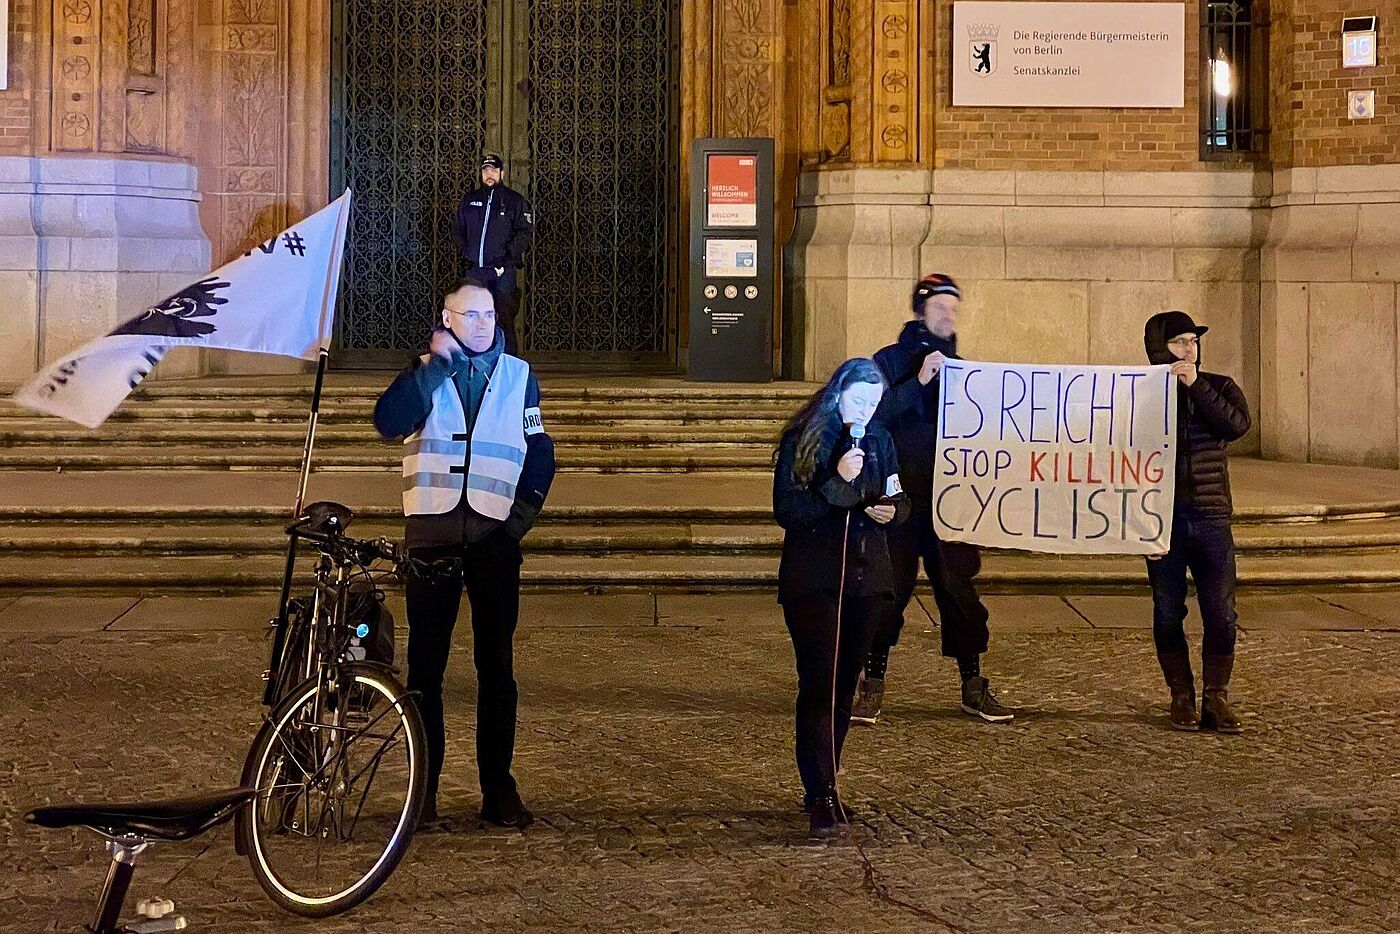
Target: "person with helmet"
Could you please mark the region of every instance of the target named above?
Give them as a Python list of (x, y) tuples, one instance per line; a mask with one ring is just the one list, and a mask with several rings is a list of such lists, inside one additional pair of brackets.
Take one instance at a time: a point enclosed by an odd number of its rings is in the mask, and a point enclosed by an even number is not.
[(932, 523), (933, 472), (938, 414), (938, 378), (943, 361), (958, 358), (956, 330), (962, 291), (950, 276), (936, 272), (917, 281), (912, 296), (913, 319), (905, 324), (896, 342), (880, 350), (873, 358), (889, 384), (877, 417), (894, 438), (902, 477), (913, 508), (909, 521), (889, 531), (889, 549), (895, 577), (895, 602), (875, 630), (851, 715), (852, 723), (873, 724), (879, 715), (885, 690), (889, 654), (902, 629), (905, 610), (916, 586), (920, 559), (931, 584), (940, 618), (942, 654), (957, 661), (961, 679), (961, 709), (986, 723), (1012, 721), (1015, 712), (997, 702), (981, 672), (980, 660), (989, 645), (988, 613), (973, 582), (980, 569), (980, 551), (974, 544), (939, 540)]
[(505, 352), (513, 355), (518, 352), (514, 320), (519, 300), (518, 275), (533, 235), (533, 215), (530, 205), (523, 195), (503, 184), (504, 162), (498, 153), (486, 153), (480, 165), (481, 187), (465, 195), (456, 213), (452, 227), (453, 238), (463, 253), (467, 270), (490, 290), (495, 304), (499, 326), (505, 334)]

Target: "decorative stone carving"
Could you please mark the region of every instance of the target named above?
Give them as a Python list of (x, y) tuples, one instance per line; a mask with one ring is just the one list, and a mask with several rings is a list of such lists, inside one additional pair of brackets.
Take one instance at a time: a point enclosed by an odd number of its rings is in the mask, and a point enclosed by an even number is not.
[(724, 0), (718, 25), (720, 30), (719, 99), (722, 105), (716, 130), (723, 135), (742, 136), (777, 136), (778, 120), (776, 103), (778, 71), (774, 50), (779, 33), (777, 10), (774, 0)]
[(61, 65), (61, 73), (63, 78), (71, 80), (83, 80), (89, 77), (91, 73), (91, 63), (85, 56), (75, 55), (64, 59)]
[(61, 122), (63, 135), (67, 138), (74, 140), (80, 140), (89, 136), (91, 132), (91, 120), (86, 114), (75, 112), (67, 112)]
[(128, 60), (129, 69), (133, 73), (147, 75), (156, 75), (155, 8), (155, 0), (128, 0), (127, 34)]
[(69, 24), (82, 25), (86, 24), (92, 19), (93, 9), (89, 0), (68, 0), (63, 5), (63, 17)]
[(828, 84), (832, 86), (849, 86), (851, 78), (850, 70), (851, 12), (850, 0), (830, 0), (828, 21), (829, 25), (829, 60), (830, 64)]

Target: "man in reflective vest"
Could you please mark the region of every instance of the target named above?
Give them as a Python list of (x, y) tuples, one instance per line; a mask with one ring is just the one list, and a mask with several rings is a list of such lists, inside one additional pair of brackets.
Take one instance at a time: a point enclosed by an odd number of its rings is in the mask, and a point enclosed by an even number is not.
[(526, 362), (506, 353), (490, 290), (478, 279), (464, 279), (445, 297), (440, 326), (430, 336), (429, 353), (414, 361), (377, 400), (374, 416), (376, 428), (384, 438), (404, 437), (403, 490), (407, 548), (413, 558), (431, 562), (450, 557), (461, 559), (460, 577), (407, 581), (409, 691), (417, 691), (427, 733), (429, 769), (423, 824), (437, 822), (437, 794), (444, 758), (443, 680), (464, 584), (470, 601), (474, 659), (478, 680), (476, 751), (482, 797), (481, 819), (497, 825), (524, 828), (534, 819), (522, 801), (511, 773), (518, 695), (513, 673), (513, 636), (518, 620), (521, 555), (520, 542), (543, 505), (554, 475), (554, 444), (541, 423), (538, 382)]
[(504, 162), (499, 154), (487, 153), (480, 164), (482, 186), (464, 196), (453, 221), (452, 234), (466, 261), (466, 268), (490, 290), (495, 301), (498, 323), (505, 335), (507, 353), (516, 354), (516, 340), (514, 318), (519, 299), (517, 276), (532, 238), (534, 213), (524, 196), (503, 184)]

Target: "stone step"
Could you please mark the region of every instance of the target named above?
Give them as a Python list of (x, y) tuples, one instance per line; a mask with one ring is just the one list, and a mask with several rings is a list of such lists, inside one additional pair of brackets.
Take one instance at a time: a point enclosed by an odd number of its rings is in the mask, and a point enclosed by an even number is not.
[[(77, 523), (70, 519), (0, 525), (0, 555), (138, 555), (155, 556), (197, 554), (236, 556), (277, 553), (285, 549), (285, 515), (244, 522), (183, 523), (170, 521)], [(784, 532), (766, 515), (746, 514), (695, 521), (661, 513), (638, 522), (636, 516), (605, 518), (582, 511), (562, 517), (550, 510), (525, 541), (528, 553), (582, 553), (619, 556), (694, 553), (760, 555), (780, 552)], [(1302, 525), (1279, 523), (1238, 528), (1235, 541), (1240, 554), (1391, 554), (1400, 568), (1400, 520)], [(352, 527), (355, 537), (402, 539), (403, 521), (397, 514), (358, 518)], [(1099, 560), (1091, 555), (1057, 559), (1081, 564)], [(988, 554), (1023, 554), (1019, 552), (988, 550)]]
[[(668, 425), (702, 423), (742, 426), (757, 423), (782, 425), (797, 409), (796, 403), (764, 404), (753, 402), (700, 405), (684, 402), (617, 401), (607, 404), (562, 404), (546, 397), (544, 410), (548, 423), (569, 424)], [(274, 422), (305, 425), (310, 406), (267, 400), (253, 406), (239, 400), (211, 400), (197, 403), (173, 401), (128, 403), (111, 416), (106, 425), (191, 421), (230, 424)], [(324, 400), (318, 419), (326, 423), (349, 422), (371, 424), (374, 407), (373, 400), (358, 401)], [(44, 427), (81, 429), (66, 420), (34, 413), (11, 405), (0, 406), (0, 427), (7, 429)]]
[[(63, 559), (0, 555), (0, 591), (111, 592), (138, 595), (156, 595), (174, 592), (273, 592), (280, 586), (282, 559), (278, 556), (256, 556), (237, 561), (201, 556), (146, 558), (92, 556)], [(777, 560), (775, 556), (690, 555), (642, 556), (623, 561), (614, 556), (533, 555), (527, 559), (522, 572), (524, 583), (533, 589), (689, 591), (771, 589), (776, 586)], [(1087, 562), (1044, 556), (991, 555), (985, 561), (978, 588), (988, 594), (1011, 593), (1069, 594), (1145, 592), (1148, 580), (1142, 559), (1114, 557)], [(1310, 588), (1326, 590), (1400, 588), (1400, 564), (1388, 556), (1308, 557), (1288, 556), (1240, 556), (1239, 577), (1243, 589)], [(306, 559), (299, 563), (298, 586), (305, 586), (312, 565)]]
[[(234, 448), (226, 446), (191, 448), (148, 444), (75, 446), (38, 444), (9, 447), (0, 451), (0, 471), (69, 470), (97, 471), (150, 469), (157, 464), (173, 470), (297, 470), (302, 462), (300, 446), (247, 444)], [(611, 471), (707, 471), (771, 467), (773, 448), (770, 443), (641, 444), (633, 442), (608, 446), (581, 444), (560, 446), (556, 459), (560, 470)], [(373, 444), (317, 447), (313, 460), (313, 471), (400, 471), (400, 450), (393, 444), (377, 441)]]
[[(301, 450), (306, 432), (305, 422), (249, 422), (211, 423), (198, 422), (110, 423), (93, 432), (65, 422), (16, 424), (19, 420), (0, 422), (0, 444), (13, 450), (49, 446), (149, 446), (154, 443), (188, 446), (192, 448), (282, 444)], [(633, 425), (550, 424), (549, 430), (556, 443), (608, 447), (631, 445), (649, 447), (694, 444), (776, 446), (782, 424), (755, 421), (751, 422)], [(377, 434), (371, 422), (367, 420), (355, 423), (318, 425), (317, 445), (363, 445), (381, 447), (389, 444)]]

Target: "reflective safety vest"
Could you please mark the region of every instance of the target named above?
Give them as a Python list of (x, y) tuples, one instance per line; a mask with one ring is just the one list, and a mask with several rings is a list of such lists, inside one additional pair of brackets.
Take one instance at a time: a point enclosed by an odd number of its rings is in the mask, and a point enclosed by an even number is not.
[(403, 461), (403, 507), (406, 516), (448, 513), (458, 506), (465, 487), (468, 504), (478, 514), (501, 521), (509, 516), (527, 450), (526, 435), (543, 431), (539, 408), (524, 409), (530, 369), (524, 360), (502, 353), (491, 375), (470, 438), (467, 434), (465, 412), (453, 378), (447, 379), (434, 391), (431, 408), (422, 428), (405, 439)]

